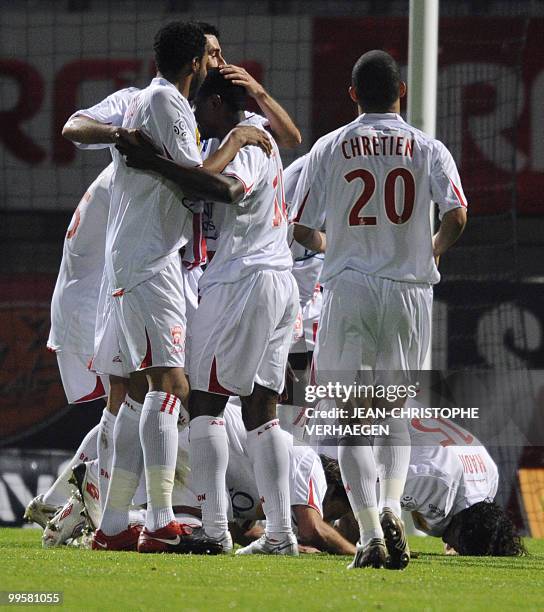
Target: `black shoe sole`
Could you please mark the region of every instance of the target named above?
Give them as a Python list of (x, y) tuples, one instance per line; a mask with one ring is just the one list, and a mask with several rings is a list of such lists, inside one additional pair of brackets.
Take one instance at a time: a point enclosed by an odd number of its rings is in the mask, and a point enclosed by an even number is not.
[(409, 549), (402, 525), (399, 525), (395, 517), (385, 516), (381, 521), (385, 541), (388, 553), (388, 557), (386, 567), (393, 570), (402, 570), (408, 566), (410, 559)]

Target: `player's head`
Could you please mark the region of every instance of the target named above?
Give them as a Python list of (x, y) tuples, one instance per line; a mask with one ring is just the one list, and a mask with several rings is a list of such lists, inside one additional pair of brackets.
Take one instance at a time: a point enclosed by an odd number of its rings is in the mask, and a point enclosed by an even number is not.
[(195, 115), (201, 134), (203, 138), (222, 137), (243, 118), (243, 113), (246, 103), (246, 93), (243, 87), (235, 85), (229, 80), (224, 78), (218, 68), (210, 70), (198, 93), (195, 102)]
[(490, 501), (484, 501), (473, 505), (455, 515), (443, 536), (443, 541), (456, 550), (460, 555), (481, 556), (520, 556), (526, 553), (522, 540), (518, 535), (514, 526), (504, 509), (494, 502)]
[(401, 80), (400, 71), (397, 63), (391, 55), (381, 50), (372, 50), (362, 55), (356, 62), (352, 71), (352, 84), (349, 91), (351, 97), (358, 105), (362, 112), (384, 113), (389, 112), (398, 112), (400, 106), (399, 99), (405, 95), (406, 89), (405, 83)]
[(321, 454), (320, 457), (326, 478), (327, 488), (323, 503), (323, 512), (325, 521), (330, 522), (340, 518), (350, 511), (350, 506), (342, 479), (339, 467), (338, 462), (326, 456)]
[(191, 76), (191, 92), (195, 94), (206, 75), (207, 53), (205, 36), (198, 24), (176, 21), (163, 26), (156, 34), (153, 45), (157, 69), (161, 75), (172, 82)]
[(206, 39), (206, 47), (208, 55), (207, 68), (208, 70), (227, 64), (222, 54), (221, 46), (219, 41), (220, 37), (219, 30), (213, 25), (206, 22), (197, 22), (205, 35)]

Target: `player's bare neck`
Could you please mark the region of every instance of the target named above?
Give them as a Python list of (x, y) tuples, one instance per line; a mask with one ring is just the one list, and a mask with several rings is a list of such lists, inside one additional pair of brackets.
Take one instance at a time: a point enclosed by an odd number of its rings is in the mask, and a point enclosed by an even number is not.
[(362, 108), (364, 107), (359, 106), (359, 114), (369, 113), (370, 114), (380, 114), (395, 113), (399, 113), (400, 109), (400, 105), (395, 104), (390, 107), (386, 109), (382, 107), (379, 108), (375, 107), (368, 107)]

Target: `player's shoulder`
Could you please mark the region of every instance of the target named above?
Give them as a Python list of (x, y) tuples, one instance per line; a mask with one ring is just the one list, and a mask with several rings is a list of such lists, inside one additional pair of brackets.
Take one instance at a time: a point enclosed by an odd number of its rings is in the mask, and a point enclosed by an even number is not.
[(181, 110), (185, 113), (190, 113), (192, 116), (192, 110), (188, 101), (177, 89), (177, 88), (163, 78), (154, 78), (146, 89), (142, 90), (150, 105), (173, 105)]
[(261, 115), (256, 113), (252, 113), (248, 111), (244, 111), (245, 118), (244, 120), (247, 124), (252, 126), (264, 128), (269, 127), (269, 122), (266, 118)]

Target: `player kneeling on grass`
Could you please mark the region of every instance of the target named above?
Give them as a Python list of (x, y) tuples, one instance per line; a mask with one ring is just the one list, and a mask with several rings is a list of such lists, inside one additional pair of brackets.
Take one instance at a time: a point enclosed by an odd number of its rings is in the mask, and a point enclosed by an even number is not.
[[(353, 554), (356, 548), (330, 525), (323, 520), (323, 505), (328, 486), (320, 459), (314, 450), (304, 445), (295, 445), (291, 443), (292, 436), (286, 432), (281, 432), (289, 441), (289, 484), (292, 519), (302, 552), (325, 551), (334, 554)], [(254, 523), (265, 518), (252, 466), (247, 452), (248, 436), (242, 418), (240, 403), (233, 400), (228, 402), (223, 416), (229, 444), (229, 459), (226, 476), (226, 482), (230, 504), (228, 516), (230, 530), (236, 542), (245, 545), (262, 536), (262, 529)], [(96, 460), (75, 466), (73, 483), (78, 489), (44, 531), (43, 540), (44, 547), (54, 547), (66, 544), (77, 544), (84, 547), (89, 545), (89, 532), (100, 523), (101, 512), (98, 500)], [(191, 473), (187, 468), (189, 449), (188, 433), (186, 429), (179, 433), (176, 475), (173, 492), (174, 512), (177, 520), (186, 527), (197, 528), (201, 525), (201, 505), (192, 485)], [(145, 483), (142, 478), (134, 500), (134, 511), (139, 503), (144, 506), (146, 502)], [(131, 513), (131, 521), (142, 520), (145, 516), (136, 511)]]
[[(281, 159), (274, 141), (270, 158), (258, 147), (244, 147), (222, 173), (231, 183), (234, 205), (226, 207), (218, 247), (212, 261), (199, 282), (201, 300), (193, 321), (190, 342), (189, 378), (192, 390), (189, 402), (191, 447), (190, 454), (194, 485), (202, 502), (202, 520), (205, 534), (228, 548), (227, 496), (225, 492), (225, 477), (228, 461), (228, 442), (222, 414), (229, 395), (238, 395), (242, 402), (242, 415), (248, 434), (248, 455), (252, 463), (267, 522), (266, 535), (236, 554), (298, 554), (297, 542), (292, 530), (289, 497), (288, 443), (279, 426), (276, 413), (277, 398), (284, 385), (284, 374), (292, 331), (298, 308), (298, 290), (291, 274), (292, 260), (287, 243), (287, 223), (285, 217)], [(238, 125), (245, 125), (244, 90), (225, 79), (219, 71), (210, 71), (196, 99), (195, 114), (203, 137), (223, 138)], [(159, 155), (141, 158), (136, 150), (120, 145), (121, 151), (128, 154), (128, 165), (154, 170), (177, 182), (189, 197), (202, 197), (197, 189), (189, 193), (191, 173)]]
[[(524, 545), (507, 513), (493, 500), (496, 495), (499, 475), (496, 465), (485, 448), (478, 439), (458, 425), (446, 421), (438, 422), (433, 419), (415, 419), (408, 425), (412, 444), (409, 468), (401, 504), (405, 511), (410, 511), (416, 527), (428, 535), (439, 537), (444, 541), (446, 554), (481, 556), (519, 556), (525, 554)], [(324, 505), (324, 519), (330, 521), (337, 520), (337, 528), (349, 540), (355, 542), (358, 537), (358, 527), (350, 508), (337, 461), (329, 456), (336, 454), (336, 447), (322, 447), (327, 456), (321, 455), (327, 477), (328, 487)], [(445, 437), (448, 441), (448, 445), (441, 445)]]

